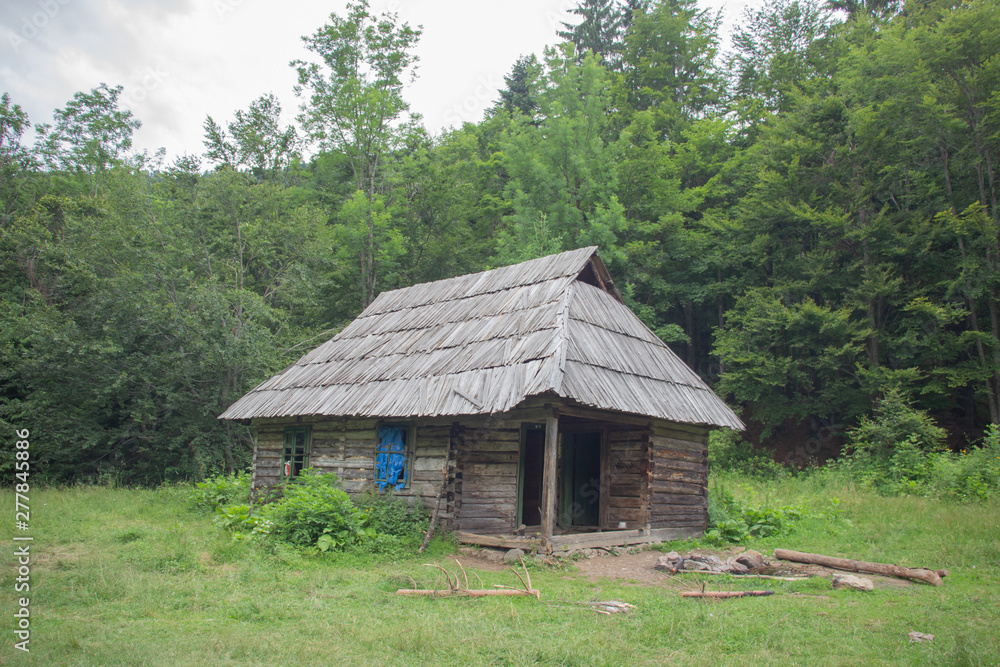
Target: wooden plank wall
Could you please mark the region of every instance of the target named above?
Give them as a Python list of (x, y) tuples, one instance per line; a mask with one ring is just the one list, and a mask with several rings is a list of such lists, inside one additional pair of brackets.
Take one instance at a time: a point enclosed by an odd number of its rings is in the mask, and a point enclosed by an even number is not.
[(518, 422), (504, 422), (463, 427), (459, 430), (454, 499), (454, 529), (482, 533), (509, 533), (515, 529), (520, 445), (520, 427)]
[(707, 440), (708, 430), (696, 426), (663, 421), (655, 421), (650, 439), (651, 466), (650, 483), (651, 510), (650, 521), (651, 528), (696, 528), (704, 531), (707, 527)]
[(628, 529), (644, 529), (648, 520), (649, 488), (649, 453), (650, 431), (646, 426), (615, 423), (607, 427), (608, 448), (606, 486), (602, 491), (606, 498), (607, 516), (602, 529), (617, 529), (620, 522), (624, 521)]
[[(270, 486), (279, 482), (284, 428), (296, 425), (311, 425), (311, 444), (309, 465), (322, 471), (336, 473), (343, 489), (352, 495), (373, 487), (375, 450), (377, 438), (378, 421), (373, 419), (349, 418), (331, 418), (313, 421), (288, 419), (262, 420), (254, 422), (257, 444), (254, 454), (253, 483), (255, 488)], [(427, 507), (432, 507), (440, 490), (451, 442), (451, 427), (446, 424), (423, 425), (418, 422), (416, 429), (416, 440), (411, 470), (410, 484), (403, 490), (394, 492), (398, 496), (420, 498)], [(442, 505), (440, 516), (447, 522), (450, 518), (448, 509)]]

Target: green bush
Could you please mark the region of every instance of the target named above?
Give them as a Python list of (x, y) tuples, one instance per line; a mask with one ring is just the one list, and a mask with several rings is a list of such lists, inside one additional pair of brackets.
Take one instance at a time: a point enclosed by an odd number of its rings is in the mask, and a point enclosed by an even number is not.
[(420, 500), (405, 499), (388, 492), (383, 494), (370, 490), (354, 497), (354, 504), (364, 514), (367, 525), (373, 528), (381, 535), (386, 535), (408, 540), (416, 540), (418, 545), (427, 529), (429, 520), (426, 510)]
[(216, 475), (196, 484), (195, 489), (189, 496), (189, 501), (194, 508), (203, 511), (215, 511), (220, 507), (249, 501), (250, 489), (250, 475), (247, 471), (226, 475)]
[[(900, 389), (893, 388), (886, 391), (876, 407), (874, 419), (864, 415), (857, 427), (849, 430), (847, 448), (853, 459), (863, 465), (867, 464), (889, 468), (895, 466), (904, 469), (908, 466), (921, 466), (919, 452), (942, 451), (946, 435), (945, 430), (937, 426), (927, 412), (914, 408)], [(893, 461), (898, 453), (900, 458)]]
[(709, 525), (704, 538), (709, 542), (718, 544), (737, 543), (750, 538), (761, 538), (790, 533), (794, 528), (794, 523), (803, 517), (804, 511), (799, 507), (794, 506), (772, 507), (753, 507), (739, 500), (727, 489), (720, 485), (714, 485), (709, 494)]
[(271, 525), (269, 532), (277, 538), (297, 546), (318, 546), (323, 550), (340, 547), (370, 537), (375, 531), (368, 531), (364, 514), (355, 507), (347, 493), (340, 489), (336, 475), (332, 473), (320, 473), (308, 468), (292, 482), (285, 486), (283, 497), (273, 504), (264, 505), (257, 511), (256, 518), (269, 521)]
[(911, 495), (968, 501), (984, 501), (1000, 495), (1000, 431), (995, 424), (990, 426), (979, 444), (956, 453), (942, 449), (943, 435), (930, 418), (895, 399), (889, 414), (884, 408), (875, 420), (865, 420), (851, 435), (855, 451), (842, 462), (828, 466), (828, 473), (847, 477), (884, 495)]

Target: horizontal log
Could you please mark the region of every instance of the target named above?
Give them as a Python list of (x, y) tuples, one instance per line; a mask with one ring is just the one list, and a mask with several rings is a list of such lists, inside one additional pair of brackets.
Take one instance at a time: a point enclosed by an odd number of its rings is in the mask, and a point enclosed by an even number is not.
[(486, 535), (460, 530), (456, 530), (452, 534), (458, 542), (464, 544), (476, 544), (483, 546), (506, 548), (521, 548), (525, 550), (529, 550), (533, 547), (537, 547), (539, 543), (539, 538), (530, 536), (498, 535)]
[(462, 436), (466, 443), (470, 444), (478, 442), (510, 442), (519, 443), (521, 438), (520, 429), (494, 429), (482, 428), (480, 429), (465, 429)]
[(638, 498), (643, 496), (643, 486), (638, 484), (618, 485), (612, 484), (610, 487), (610, 495), (616, 497), (634, 497)]
[(658, 449), (664, 449), (700, 453), (707, 454), (707, 445), (699, 441), (693, 441), (670, 437), (655, 435), (650, 440), (651, 447), (654, 452)]
[(707, 480), (707, 473), (703, 472), (680, 471), (670, 470), (661, 471), (654, 470), (649, 478), (653, 481), (660, 482), (678, 482), (694, 484), (704, 484)]
[(415, 483), (431, 483), (435, 489), (439, 488), (443, 477), (442, 473), (438, 470), (419, 470), (417, 471), (411, 471), (411, 480)]
[(462, 458), (464, 463), (469, 464), (494, 464), (512, 463), (516, 464), (519, 460), (519, 453), (515, 451), (478, 451), (466, 453)]
[(707, 475), (708, 469), (707, 462), (690, 462), (677, 460), (661, 459), (655, 460), (652, 468), (654, 473), (658, 472), (677, 471), (684, 471)]
[(561, 415), (570, 416), (622, 424), (627, 424), (648, 427), (652, 420), (647, 417), (641, 417), (629, 415), (612, 411), (583, 407), (564, 405), (552, 405)]
[(662, 459), (688, 462), (695, 463), (707, 463), (707, 452), (701, 451), (687, 451), (657, 446), (651, 448), (651, 456), (654, 464), (658, 462)]
[(497, 451), (506, 452), (517, 452), (521, 449), (519, 441), (487, 440), (479, 440), (477, 441), (463, 441), (459, 448), (460, 453)]
[(447, 448), (427, 447), (418, 446), (413, 452), (413, 455), (418, 458), (440, 458), (444, 459), (448, 458), (448, 454), (449, 452)]
[(629, 524), (645, 523), (646, 515), (646, 510), (641, 508), (632, 509), (614, 508), (608, 508), (608, 520), (610, 524), (614, 525), (621, 521), (625, 521)]
[(648, 476), (641, 473), (634, 473), (630, 472), (626, 473), (621, 473), (609, 472), (607, 475), (608, 482), (612, 485), (619, 485), (642, 484), (648, 480)]
[(505, 526), (512, 524), (514, 511), (513, 507), (507, 510), (502, 510), (490, 505), (471, 505), (464, 503), (458, 513), (458, 518), (464, 522), (466, 519), (475, 518), (493, 518), (503, 520)]
[(447, 465), (447, 459), (443, 457), (425, 457), (421, 456), (414, 459), (412, 463), (412, 470), (429, 470), (440, 471)]
[(636, 508), (645, 506), (646, 503), (641, 498), (635, 497), (611, 496), (607, 498), (607, 503), (608, 507), (627, 508)]
[(707, 489), (705, 485), (701, 484), (682, 482), (671, 482), (656, 480), (651, 480), (649, 484), (649, 490), (652, 495), (660, 493), (684, 495), (704, 495)]
[(452, 427), (445, 425), (433, 425), (423, 426), (419, 425), (416, 427), (417, 439), (428, 438), (436, 438), (449, 439), (452, 432)]
[(469, 475), (475, 476), (510, 477), (516, 477), (517, 473), (517, 463), (471, 463), (463, 466), (463, 471)]
[(472, 518), (463, 518), (459, 516), (455, 520), (461, 531), (475, 532), (496, 533), (505, 533), (510, 531), (512, 527), (513, 521), (498, 519)]
[(655, 493), (650, 493), (650, 499), (654, 507), (659, 506), (690, 506), (707, 507), (707, 499), (705, 496), (685, 494)]
[(697, 508), (693, 510), (681, 511), (664, 511), (653, 508), (650, 515), (653, 520), (672, 520), (695, 519), (699, 520), (704, 519), (707, 515), (707, 510), (703, 508)]
[(870, 573), (912, 579), (926, 582), (935, 586), (939, 586), (943, 583), (941, 577), (937, 571), (921, 568), (909, 568), (888, 564), (860, 561), (781, 549), (775, 549), (774, 556), (779, 559), (818, 565), (831, 568), (863, 573)]
[(709, 430), (706, 426), (677, 422), (660, 420), (654, 420), (652, 426), (654, 430), (663, 431), (671, 431), (694, 435), (702, 437), (707, 437)]
[(448, 450), (451, 444), (451, 439), (447, 437), (425, 437), (418, 435), (415, 442), (417, 448), (430, 448)]
[(516, 492), (517, 485), (516, 478), (512, 477), (507, 478), (501, 477), (490, 477), (486, 478), (479, 478), (467, 480), (463, 480), (465, 492), (494, 493), (511, 493)]

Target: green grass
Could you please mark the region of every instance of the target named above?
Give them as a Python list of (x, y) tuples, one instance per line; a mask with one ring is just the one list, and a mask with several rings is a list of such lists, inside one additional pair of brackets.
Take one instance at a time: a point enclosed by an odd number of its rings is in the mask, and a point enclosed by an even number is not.
[[(1000, 504), (963, 505), (913, 498), (884, 498), (848, 488), (823, 488), (817, 481), (787, 480), (767, 485), (724, 476), (715, 480), (746, 499), (806, 506), (811, 516), (833, 507), (831, 498), (839, 498), (840, 519), (806, 518), (792, 535), (747, 544), (768, 554), (775, 546), (915, 566), (948, 567), (952, 573), (941, 587), (899, 585), (869, 593), (830, 590), (827, 580), (731, 582), (705, 577), (710, 588), (773, 588), (775, 596), (710, 603), (680, 598), (677, 587), (637, 585), (619, 581), (590, 582), (571, 569), (532, 569), (533, 584), (544, 593), (540, 603), (532, 599), (429, 599), (397, 597), (392, 592), (414, 579), (421, 585), (441, 586), (438, 575), (422, 563), (448, 564), (448, 543), (438, 541), (435, 554), (394, 562), (356, 556), (305, 556), (296, 551), (235, 543), (211, 525), (211, 517), (186, 510), (183, 491), (92, 488), (32, 490), (31, 654), (14, 651), (11, 630), (15, 596), (13, 548), (2, 550), (0, 664), (79, 665), (223, 665), (227, 664), (432, 665), (708, 665), (727, 664), (866, 665), (870, 664), (997, 665), (1000, 658)], [(603, 617), (574, 602), (612, 598), (637, 605), (633, 614)], [(515, 584), (512, 573), (478, 572), (484, 583)], [(933, 643), (909, 644), (906, 635), (911, 629), (936, 635)], [(4, 490), (0, 496), (13, 513), (13, 493)], [(12, 545), (9, 526), (0, 538)]]

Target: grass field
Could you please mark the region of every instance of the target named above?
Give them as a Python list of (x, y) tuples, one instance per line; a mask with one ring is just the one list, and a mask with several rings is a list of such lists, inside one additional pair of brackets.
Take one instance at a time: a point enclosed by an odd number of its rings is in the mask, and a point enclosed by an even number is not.
[[(1000, 664), (1000, 504), (962, 505), (915, 498), (884, 498), (848, 488), (821, 488), (815, 481), (789, 480), (766, 486), (726, 476), (715, 480), (744, 498), (803, 506), (809, 515), (792, 535), (748, 543), (768, 555), (775, 546), (869, 560), (951, 569), (942, 587), (898, 584), (867, 593), (831, 590), (828, 580), (735, 582), (716, 576), (707, 585), (716, 588), (771, 588), (775, 596), (708, 603), (679, 597), (676, 585), (641, 585), (620, 580), (588, 581), (570, 567), (532, 569), (532, 577), (543, 598), (441, 599), (403, 598), (392, 594), (399, 586), (443, 584), (426, 562), (447, 563), (453, 547), (439, 540), (433, 553), (396, 563), (358, 557), (301, 554), (293, 550), (249, 546), (212, 527), (211, 517), (187, 510), (184, 489), (126, 490), (88, 487), (32, 491), (31, 653), (14, 650), (15, 565), (12, 546), (3, 549), (0, 663), (51, 665), (223, 665), (227, 664), (428, 665), (755, 665)], [(594, 599), (627, 601), (638, 607), (632, 614), (603, 616), (575, 603)], [(480, 572), (485, 583), (515, 583), (512, 573)], [(934, 642), (908, 643), (910, 629), (935, 635)], [(13, 492), (0, 492), (13, 516)], [(13, 545), (9, 521), (0, 538)]]

